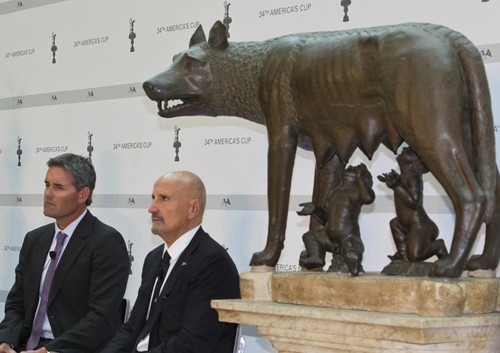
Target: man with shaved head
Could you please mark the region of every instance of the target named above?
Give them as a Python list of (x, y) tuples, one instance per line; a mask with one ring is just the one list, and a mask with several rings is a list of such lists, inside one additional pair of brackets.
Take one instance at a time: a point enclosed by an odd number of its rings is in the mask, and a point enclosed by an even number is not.
[(152, 225), (151, 231), (162, 238), (164, 243), (153, 250), (147, 255), (143, 266), (142, 281), (130, 318), (101, 353), (125, 352), (200, 353), (233, 353), (237, 325), (219, 322), (217, 312), (209, 306), (212, 299), (232, 299), (240, 297), (239, 284), (239, 275), (236, 267), (226, 250), (206, 233), (201, 226), (206, 202), (206, 193), (204, 184), (198, 176), (188, 171), (178, 171), (165, 174), (158, 179), (153, 186), (152, 201), (148, 210), (151, 215)]

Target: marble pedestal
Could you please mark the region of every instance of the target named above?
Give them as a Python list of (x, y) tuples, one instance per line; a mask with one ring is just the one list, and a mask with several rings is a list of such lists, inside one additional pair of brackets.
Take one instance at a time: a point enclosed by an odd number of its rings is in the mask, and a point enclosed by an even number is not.
[(220, 321), (254, 325), (262, 336), (270, 341), (279, 353), (368, 352), (408, 352), (487, 353), (500, 352), (500, 278), (475, 278), (441, 279), (389, 276), (378, 274), (364, 274), (357, 277), (328, 273), (296, 272), (253, 272), (241, 274), (242, 300), (214, 300), (211, 306), (218, 311)]

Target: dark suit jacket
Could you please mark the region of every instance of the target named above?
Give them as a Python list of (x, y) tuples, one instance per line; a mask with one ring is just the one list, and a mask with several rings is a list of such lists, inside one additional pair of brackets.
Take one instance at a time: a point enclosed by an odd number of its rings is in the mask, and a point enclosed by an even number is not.
[(145, 322), (152, 290), (160, 263), (164, 245), (157, 247), (148, 254), (143, 265), (142, 280), (138, 295), (129, 319), (101, 353), (127, 353), (136, 352), (137, 343), (151, 330), (149, 353), (232, 353), (237, 325), (218, 321), (218, 313), (209, 306), (212, 299), (232, 299), (240, 297), (238, 271), (227, 251), (200, 228), (174, 266), (160, 295), (160, 302), (151, 314), (151, 321)]
[[(78, 225), (70, 239), (57, 267), (50, 292), (47, 312), (55, 339), (45, 346), (50, 350), (67, 353), (87, 352), (97, 353), (115, 333), (119, 322), (119, 308), (126, 288), (130, 267), (127, 249), (123, 238), (117, 230), (101, 222), (88, 211)], [(7, 297), (4, 320), (0, 324), (0, 342), (8, 342), (15, 345), (19, 351), (23, 349), (29, 337), (37, 306), (41, 276), (55, 231), (54, 224), (48, 224), (27, 233), (21, 249), (19, 261), (15, 271), (15, 282)]]

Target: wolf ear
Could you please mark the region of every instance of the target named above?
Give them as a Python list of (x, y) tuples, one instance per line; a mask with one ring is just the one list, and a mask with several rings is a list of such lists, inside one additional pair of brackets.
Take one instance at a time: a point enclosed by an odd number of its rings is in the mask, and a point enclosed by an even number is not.
[(223, 50), (227, 48), (228, 46), (227, 28), (221, 21), (217, 21), (210, 30), (208, 43), (212, 48)]
[(191, 47), (197, 44), (204, 43), (206, 42), (206, 38), (202, 25), (199, 25), (196, 30), (192, 36), (190, 40), (189, 47)]

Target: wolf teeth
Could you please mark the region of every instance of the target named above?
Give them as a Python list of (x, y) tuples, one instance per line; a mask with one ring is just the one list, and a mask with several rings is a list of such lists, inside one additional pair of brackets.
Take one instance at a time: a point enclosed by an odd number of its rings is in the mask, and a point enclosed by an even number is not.
[(173, 99), (175, 100), (162, 101), (158, 101), (158, 107), (159, 111), (166, 111), (171, 109), (184, 103), (183, 101), (178, 99)]
[(175, 100), (169, 100), (167, 103), (167, 108), (169, 109), (179, 105), (182, 105), (184, 103), (183, 101), (178, 99), (173, 99)]

